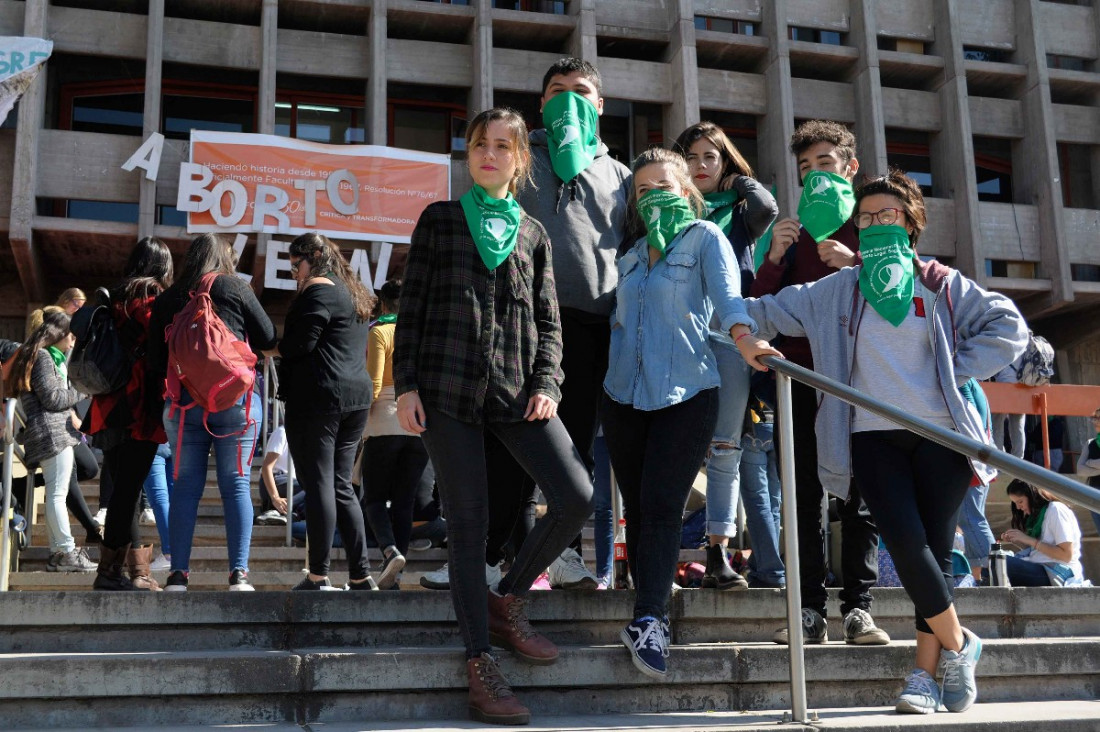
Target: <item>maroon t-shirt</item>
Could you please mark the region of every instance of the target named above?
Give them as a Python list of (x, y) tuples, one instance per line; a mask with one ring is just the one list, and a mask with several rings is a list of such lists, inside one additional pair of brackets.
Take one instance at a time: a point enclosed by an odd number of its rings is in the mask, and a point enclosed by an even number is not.
[[(779, 265), (773, 264), (769, 258), (765, 258), (750, 288), (750, 296), (757, 297), (777, 293), (785, 286), (816, 281), (839, 270), (825, 264), (819, 256), (816, 243), (803, 227), (796, 243), (790, 247)], [(778, 347), (788, 359), (799, 365), (812, 369), (813, 362), (808, 339), (797, 337), (784, 337)], [(857, 253), (857, 265), (860, 260), (858, 256), (858, 231), (850, 220), (828, 238), (838, 241)]]

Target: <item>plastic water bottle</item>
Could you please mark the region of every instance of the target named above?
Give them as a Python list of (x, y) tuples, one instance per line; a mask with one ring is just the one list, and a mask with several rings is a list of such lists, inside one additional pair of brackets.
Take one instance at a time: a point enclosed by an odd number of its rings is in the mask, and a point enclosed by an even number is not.
[(620, 519), (614, 542), (613, 565), (613, 589), (630, 589), (632, 585), (629, 569), (625, 532), (626, 519)]
[(1001, 543), (992, 543), (989, 558), (989, 567), (990, 585), (1000, 587), (1011, 587), (1007, 569), (1007, 560), (1009, 553), (1003, 549)]

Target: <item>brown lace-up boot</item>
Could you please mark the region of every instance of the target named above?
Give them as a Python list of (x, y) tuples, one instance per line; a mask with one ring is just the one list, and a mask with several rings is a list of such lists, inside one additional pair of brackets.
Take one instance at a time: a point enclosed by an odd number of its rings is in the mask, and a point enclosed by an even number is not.
[(530, 723), (530, 711), (520, 703), (502, 674), (495, 659), (489, 653), (484, 653), (467, 661), (469, 692), (468, 704), (470, 716), (473, 720), (489, 724), (512, 725), (524, 725)]
[(141, 590), (159, 591), (162, 589), (156, 580), (151, 574), (150, 565), (152, 559), (153, 545), (146, 545), (135, 548), (131, 548), (127, 554), (126, 562), (129, 570), (129, 575), (134, 589)]
[(497, 646), (512, 650), (524, 660), (532, 664), (545, 665), (553, 664), (558, 658), (558, 650), (553, 643), (533, 629), (525, 613), (526, 600), (511, 594), (500, 596), (489, 589), (488, 593), (489, 627), (490, 641)]
[(104, 545), (100, 546), (100, 560), (93, 586), (94, 590), (117, 591), (129, 591), (137, 589), (130, 580), (122, 571), (130, 549), (130, 543), (116, 549), (112, 549)]

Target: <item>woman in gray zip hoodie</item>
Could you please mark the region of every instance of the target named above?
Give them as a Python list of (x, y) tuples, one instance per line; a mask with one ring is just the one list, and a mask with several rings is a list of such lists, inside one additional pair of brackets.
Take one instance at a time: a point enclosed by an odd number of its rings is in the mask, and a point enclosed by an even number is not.
[[(787, 287), (777, 295), (746, 301), (750, 315), (759, 324), (758, 339), (769, 339), (778, 334), (809, 338), (816, 371), (917, 416), (986, 444), (992, 444), (983, 417), (959, 389), (974, 379), (987, 379), (1013, 360), (1026, 347), (1027, 333), (1023, 318), (1008, 297), (984, 290), (956, 270), (917, 258), (915, 244), (926, 223), (924, 202), (916, 182), (895, 171), (863, 183), (857, 191), (856, 227), (860, 230), (861, 263), (812, 283)], [(916, 609), (916, 663), (895, 706), (899, 713), (933, 713), (942, 704), (950, 711), (965, 711), (977, 697), (973, 671), (981, 653), (981, 640), (960, 625), (953, 604), (950, 553), (960, 506), (973, 479), (985, 484), (996, 474), (992, 469), (838, 399), (824, 395), (816, 417), (820, 480), (829, 491), (843, 498), (853, 475), (897, 566), (899, 576)], [(764, 370), (757, 357), (777, 353), (762, 340), (742, 337), (737, 344), (749, 365)], [(938, 663), (945, 663), (942, 688), (934, 681)]]

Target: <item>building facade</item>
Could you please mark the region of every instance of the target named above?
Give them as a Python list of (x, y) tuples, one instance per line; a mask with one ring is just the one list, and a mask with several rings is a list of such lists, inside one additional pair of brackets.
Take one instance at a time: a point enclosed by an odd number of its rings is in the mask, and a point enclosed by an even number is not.
[[(1092, 1), (988, 0), (365, 0), (0, 0), (0, 35), (43, 36), (56, 44), (45, 70), (0, 130), (0, 208), (7, 243), (0, 243), (0, 328), (16, 335), (29, 307), (52, 300), (66, 286), (90, 287), (114, 280), (135, 237), (155, 233), (181, 252), (188, 238), (176, 203), (178, 169), (190, 129), (260, 132), (333, 143), (371, 143), (449, 153), (460, 161), (465, 120), (492, 104), (514, 106), (538, 127), (540, 84), (547, 66), (564, 54), (595, 61), (603, 74), (606, 103), (600, 134), (624, 163), (649, 144), (668, 144), (688, 124), (708, 118), (726, 129), (765, 183), (774, 184), (781, 212), (794, 211), (800, 184), (786, 142), (800, 120), (830, 117), (856, 131), (862, 170), (873, 175), (897, 165), (918, 179), (926, 193), (930, 220), (920, 253), (937, 256), (988, 287), (1011, 294), (1035, 328), (1058, 346), (1062, 381), (1100, 384), (1100, 11)], [(167, 138), (157, 181), (119, 167), (154, 130)], [(242, 267), (261, 274), (267, 234), (250, 237)], [(277, 311), (287, 295), (270, 291), (263, 299)], [(455, 165), (455, 188), (465, 186), (463, 166)]]

